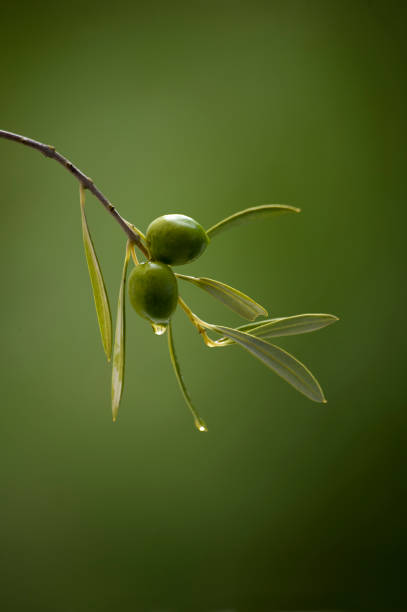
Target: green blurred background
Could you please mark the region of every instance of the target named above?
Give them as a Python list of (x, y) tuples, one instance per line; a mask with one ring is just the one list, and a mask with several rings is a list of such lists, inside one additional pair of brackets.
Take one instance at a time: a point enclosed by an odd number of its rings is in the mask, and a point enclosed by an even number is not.
[[(1, 190), (1, 363), (2, 421), (1, 429), (0, 604), (1, 610), (84, 611), (234, 611), (339, 608), (399, 608), (406, 604), (406, 498), (405, 288), (406, 159), (405, 12), (398, 2), (253, 2), (16, 3), (2, 8), (0, 127), (51, 143), (89, 174), (125, 216), (142, 228), (160, 214), (182, 211), (208, 226), (237, 210), (259, 203), (288, 203), (302, 207), (301, 216), (288, 215), (233, 230), (216, 239), (203, 257), (182, 272), (213, 277), (240, 288), (268, 307), (275, 317), (312, 311), (335, 313), (342, 321), (313, 335), (288, 338), (278, 343), (302, 359), (318, 377), (328, 397), (328, 405), (313, 404), (240, 349), (206, 350), (181, 312), (175, 315), (175, 341), (190, 391), (211, 432), (199, 435), (177, 388), (164, 339), (153, 336), (149, 326), (128, 309), (127, 378), (118, 424), (111, 424), (109, 370), (102, 351), (82, 246), (77, 182), (53, 162), (17, 144), (0, 140)], [(114, 310), (123, 258), (124, 235), (91, 195), (86, 208)], [(204, 319), (235, 326), (237, 317), (188, 284), (182, 294)]]

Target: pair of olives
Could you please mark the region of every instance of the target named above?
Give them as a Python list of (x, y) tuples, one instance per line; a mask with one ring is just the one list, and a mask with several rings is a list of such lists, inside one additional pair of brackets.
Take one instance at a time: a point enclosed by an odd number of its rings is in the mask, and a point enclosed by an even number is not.
[(166, 325), (177, 305), (178, 297), (178, 287), (176, 278), (170, 266), (186, 264), (198, 258), (205, 250), (209, 242), (209, 238), (202, 226), (190, 217), (180, 214), (169, 214), (157, 218), (149, 225), (146, 235), (146, 241), (152, 260), (136, 266), (130, 275), (128, 287), (130, 302), (139, 315), (157, 325)]

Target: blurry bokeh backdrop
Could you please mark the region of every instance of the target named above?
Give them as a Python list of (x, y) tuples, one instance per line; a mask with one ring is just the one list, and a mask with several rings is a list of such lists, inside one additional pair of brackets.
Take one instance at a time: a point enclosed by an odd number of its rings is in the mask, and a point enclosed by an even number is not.
[[(1, 280), (0, 609), (7, 611), (193, 611), (400, 607), (406, 604), (406, 452), (405, 297), (406, 156), (405, 15), (402, 2), (259, 1), (91, 3), (17, 2), (2, 7), (0, 127), (50, 143), (90, 175), (125, 216), (141, 228), (161, 214), (182, 211), (208, 226), (237, 210), (260, 203), (286, 203), (302, 207), (302, 213), (254, 223), (219, 236), (200, 260), (181, 271), (216, 278), (237, 287), (267, 306), (274, 317), (313, 311), (335, 313), (341, 322), (314, 334), (289, 338), (278, 343), (304, 361), (321, 381), (329, 404), (314, 405), (238, 347), (217, 351), (206, 349), (182, 313), (175, 314), (175, 339), (186, 382), (210, 430), (206, 435), (196, 432), (171, 370), (165, 338), (154, 337), (148, 325), (128, 308), (127, 380), (118, 422), (113, 426), (110, 411), (110, 372), (101, 347), (81, 240), (78, 183), (57, 164), (20, 145), (0, 139), (1, 196), (0, 251)], [(86, 210), (115, 312), (125, 242), (122, 231), (91, 195)], [(238, 325), (238, 317), (189, 284), (182, 289), (184, 297), (206, 321)]]

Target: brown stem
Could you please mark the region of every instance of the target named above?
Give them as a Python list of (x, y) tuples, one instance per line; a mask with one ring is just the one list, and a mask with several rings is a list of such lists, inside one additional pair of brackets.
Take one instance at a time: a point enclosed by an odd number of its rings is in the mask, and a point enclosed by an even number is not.
[(149, 258), (149, 254), (139, 235), (136, 234), (128, 224), (121, 216), (117, 210), (98, 188), (91, 179), (87, 176), (78, 168), (62, 155), (56, 151), (55, 147), (39, 142), (21, 135), (6, 131), (0, 129), (0, 137), (17, 142), (29, 147), (37, 150), (47, 157), (55, 160), (69, 171), (84, 187), (94, 194), (94, 195), (119, 224), (132, 242), (140, 249), (147, 258)]

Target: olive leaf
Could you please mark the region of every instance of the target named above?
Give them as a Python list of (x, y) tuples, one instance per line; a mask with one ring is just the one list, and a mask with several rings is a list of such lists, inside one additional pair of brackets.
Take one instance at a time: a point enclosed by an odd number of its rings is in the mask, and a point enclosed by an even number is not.
[(248, 296), (234, 288), (218, 281), (204, 277), (199, 278), (180, 274), (175, 274), (178, 278), (185, 280), (197, 286), (206, 291), (219, 300), (232, 310), (241, 316), (251, 321), (260, 316), (267, 316), (267, 311), (260, 305)]
[(197, 429), (202, 432), (207, 432), (208, 430), (207, 426), (203, 420), (198, 414), (192, 403), (190, 396), (185, 384), (180, 368), (174, 345), (172, 327), (171, 320), (168, 325), (168, 343), (170, 356), (171, 360), (177, 380), (181, 389), (184, 399), (190, 410), (194, 419), (194, 422)]
[[(264, 338), (279, 337), (309, 333), (330, 325), (339, 320), (336, 316), (328, 314), (303, 314), (292, 316), (265, 320), (255, 323), (246, 324), (236, 328), (237, 330), (246, 332), (253, 336)], [(235, 343), (229, 338), (221, 338), (216, 344), (225, 346)]]
[(252, 207), (236, 213), (222, 220), (206, 231), (207, 235), (211, 238), (221, 232), (234, 226), (239, 225), (244, 222), (268, 216), (289, 212), (294, 212), (299, 213), (301, 209), (287, 205), (282, 205), (272, 204), (270, 205), (263, 205)]
[(111, 316), (108, 298), (101, 270), (88, 227), (84, 208), (85, 206), (85, 188), (80, 184), (80, 200), (82, 223), (82, 228), (83, 240), (89, 273), (92, 286), (94, 299), (98, 321), (103, 345), (108, 361), (110, 361), (112, 348), (112, 331)]
[(270, 344), (259, 338), (254, 337), (247, 333), (227, 327), (209, 324), (201, 320), (199, 321), (203, 326), (231, 339), (244, 348), (255, 357), (261, 361), (300, 392), (315, 402), (326, 402), (323, 392), (318, 382), (309, 370), (301, 362), (284, 350), (274, 345)]
[(112, 387), (111, 391), (112, 407), (112, 417), (114, 422), (116, 421), (123, 389), (124, 379), (125, 357), (125, 290), (127, 271), (132, 246), (129, 239), (126, 246), (126, 252), (123, 267), (118, 300), (116, 324), (114, 345), (113, 350), (112, 375)]

